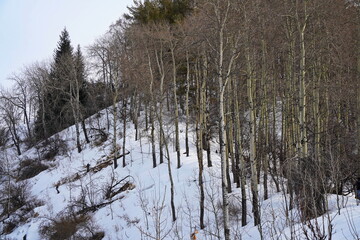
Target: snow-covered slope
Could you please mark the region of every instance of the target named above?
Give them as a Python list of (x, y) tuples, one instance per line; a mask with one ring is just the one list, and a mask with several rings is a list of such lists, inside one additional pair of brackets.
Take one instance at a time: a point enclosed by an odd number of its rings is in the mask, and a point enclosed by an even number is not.
[[(133, 124), (128, 124), (126, 139), (126, 148), (129, 153), (126, 157), (126, 167), (122, 168), (122, 159), (120, 159), (118, 168), (114, 169), (111, 161), (112, 151), (112, 136), (109, 132), (109, 138), (99, 146), (94, 140), (89, 145), (82, 139), (84, 150), (78, 154), (75, 145), (75, 130), (73, 126), (57, 135), (68, 144), (68, 150), (47, 164), (51, 167), (27, 181), (31, 187), (31, 193), (44, 204), (35, 208), (31, 218), (6, 236), (0, 237), (0, 239), (22, 239), (26, 234), (26, 239), (36, 240), (45, 237), (38, 232), (41, 227), (69, 213), (85, 209), (78, 203), (84, 203), (88, 206), (97, 206), (91, 211), (87, 211), (92, 221), (78, 231), (101, 231), (105, 233), (104, 239), (135, 239), (190, 239), (190, 235), (197, 230), (197, 239), (222, 239), (220, 163), (218, 155), (215, 151), (217, 147), (214, 143), (212, 159), (214, 166), (210, 168), (205, 167), (205, 230), (199, 230), (199, 206), (198, 165), (193, 136), (190, 148), (190, 156), (181, 155), (182, 165), (180, 169), (176, 169), (176, 154), (173, 148), (171, 135), (169, 141), (170, 158), (175, 187), (175, 201), (177, 220), (172, 222), (170, 203), (170, 182), (166, 162), (155, 168), (152, 167), (151, 148), (148, 133), (141, 130), (141, 138), (135, 142), (135, 132)], [(296, 208), (286, 214), (288, 196), (277, 192), (270, 182), (270, 198), (261, 202), (262, 225), (254, 228), (251, 216), (251, 200), (248, 196), (248, 225), (241, 228), (241, 207), (240, 190), (235, 188), (230, 197), (231, 207), (231, 231), (232, 239), (261, 239), (261, 234), (264, 239), (306, 239), (306, 233), (310, 239), (318, 239), (323, 232), (328, 238), (330, 230), (333, 239), (356, 239), (360, 237), (360, 208), (352, 197), (329, 195), (328, 202), (330, 211), (325, 215), (306, 224), (300, 223)], [(130, 187), (111, 197), (107, 197), (106, 189), (118, 181), (117, 189), (128, 181)], [(101, 119), (88, 119), (87, 126), (90, 130), (96, 123), (97, 128), (105, 128), (105, 113)], [(18, 161), (37, 158), (40, 152), (35, 147), (24, 153)], [(184, 144), (184, 132), (181, 132), (181, 144)], [(123, 129), (119, 123), (119, 132)], [(122, 143), (121, 137), (117, 143)], [(186, 129), (182, 125), (179, 129)], [(171, 129), (165, 130), (171, 133)], [(260, 194), (262, 190), (259, 184)], [(249, 190), (246, 194), (251, 195)]]

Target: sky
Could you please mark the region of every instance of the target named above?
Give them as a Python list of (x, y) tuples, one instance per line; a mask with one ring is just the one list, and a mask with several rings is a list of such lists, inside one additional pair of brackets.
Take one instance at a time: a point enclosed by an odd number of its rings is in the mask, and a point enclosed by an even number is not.
[(133, 0), (0, 0), (0, 86), (7, 88), (11, 87), (12, 81), (8, 79), (12, 74), (20, 72), (23, 67), (38, 61), (40, 62), (51, 58), (59, 40), (59, 36), (64, 27), (68, 30), (74, 49), (79, 44), (85, 52), (84, 48), (107, 31), (108, 27), (122, 16), (127, 10), (127, 6), (133, 5)]

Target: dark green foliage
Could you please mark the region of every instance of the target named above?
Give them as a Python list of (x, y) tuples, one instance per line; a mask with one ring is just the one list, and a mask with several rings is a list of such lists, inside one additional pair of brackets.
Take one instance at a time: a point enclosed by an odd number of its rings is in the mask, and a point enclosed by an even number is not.
[(191, 4), (192, 0), (146, 0), (143, 2), (139, 1), (135, 1), (135, 6), (128, 8), (131, 14), (124, 14), (125, 18), (129, 20), (133, 20), (135, 23), (144, 24), (152, 23), (165, 22), (172, 24), (176, 23), (184, 19), (184, 17), (190, 13), (192, 9)]
[(70, 37), (68, 32), (65, 27), (60, 36), (60, 41), (59, 39), (57, 50), (56, 48), (54, 56), (55, 64), (60, 64), (62, 60), (63, 57), (67, 54), (72, 55), (73, 49), (71, 45)]
[[(73, 49), (71, 45), (69, 35), (66, 29), (64, 29), (61, 34), (57, 49), (55, 50), (54, 57), (54, 61), (51, 67), (50, 78), (44, 87), (44, 95), (42, 96), (44, 103), (44, 108), (40, 105), (35, 131), (38, 138), (41, 139), (46, 138), (68, 126), (66, 119), (66, 110), (69, 99), (65, 92), (69, 89), (68, 82), (74, 76), (71, 76), (73, 72), (73, 64), (72, 53)], [(42, 116), (44, 113), (45, 123), (42, 123)]]
[(78, 81), (80, 85), (79, 92), (79, 99), (81, 104), (84, 105), (86, 104), (88, 99), (87, 90), (87, 85), (85, 73), (85, 63), (84, 58), (81, 51), (80, 45), (78, 45), (77, 50), (75, 54), (75, 68), (77, 81)]
[[(44, 93), (42, 97), (44, 102), (44, 108), (40, 103), (35, 129), (36, 135), (38, 139), (46, 138), (54, 134), (75, 123), (75, 122), (71, 109), (70, 100), (72, 98), (77, 100), (77, 95), (79, 95), (80, 105), (85, 106), (87, 101), (87, 91), (84, 60), (79, 45), (75, 54), (71, 45), (69, 34), (65, 28), (61, 34), (57, 49), (55, 50), (54, 57), (54, 61), (51, 67), (50, 75), (48, 80), (44, 85)], [(44, 113), (44, 123), (42, 118)]]
[(87, 92), (87, 96), (92, 96), (86, 100), (86, 116), (90, 116), (105, 108), (106, 108), (112, 105), (112, 94), (107, 94), (103, 93), (106, 92), (110, 93), (112, 91), (110, 86), (102, 82), (93, 82), (95, 83), (90, 83), (86, 86)]

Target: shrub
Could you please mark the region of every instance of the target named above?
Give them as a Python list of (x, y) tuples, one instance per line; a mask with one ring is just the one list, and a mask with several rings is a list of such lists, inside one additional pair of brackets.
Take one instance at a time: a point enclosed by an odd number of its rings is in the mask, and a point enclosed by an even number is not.
[(90, 137), (93, 139), (95, 147), (96, 146), (100, 146), (108, 139), (108, 135), (103, 129), (91, 128), (89, 132), (90, 133)]
[(88, 240), (100, 240), (104, 238), (105, 234), (103, 231), (99, 231), (101, 232), (96, 232), (91, 239)]
[[(231, 197), (229, 200), (228, 204), (229, 214), (230, 220), (235, 221), (239, 221), (241, 218), (241, 214), (242, 208), (239, 199)], [(220, 210), (224, 207), (223, 206), (222, 201), (219, 200), (217, 203), (217, 208)], [(221, 218), (221, 221), (223, 221), (222, 219), (223, 217), (222, 215), (222, 211), (220, 211)]]
[(29, 186), (24, 180), (23, 182), (13, 183), (7, 184), (2, 186), (0, 193), (1, 198), (0, 201), (1, 207), (0, 220), (3, 224), (2, 234), (8, 234), (20, 224), (26, 222), (29, 218), (33, 217), (35, 213), (33, 211), (34, 208), (41, 205), (42, 203), (30, 195)]
[(30, 159), (25, 159), (27, 160), (24, 160), (20, 163), (18, 180), (20, 181), (23, 180), (31, 178), (37, 175), (41, 172), (49, 168), (48, 167), (48, 166), (43, 164), (39, 161)]
[(9, 234), (17, 227), (17, 223), (16, 225), (15, 223), (11, 221), (12, 222), (4, 222), (4, 224), (2, 234)]
[(42, 235), (50, 240), (65, 239), (67, 239), (74, 235), (78, 230), (79, 226), (83, 224), (88, 221), (88, 217), (87, 216), (73, 217), (69, 215), (64, 215), (66, 216), (61, 216), (57, 219), (53, 220), (49, 223), (42, 226), (41, 228), (41, 232), (40, 232)]
[(9, 140), (8, 131), (7, 132), (6, 128), (0, 128), (0, 147), (4, 147), (6, 145)]
[(299, 207), (300, 212), (302, 220), (309, 220), (317, 217), (323, 215), (326, 211), (325, 193), (326, 185), (324, 179), (326, 179), (324, 168), (321, 164), (314, 159), (309, 157), (305, 158), (299, 159), (296, 166), (291, 173), (291, 178), (289, 178), (289, 182), (292, 186), (296, 197), (296, 201)]
[(1, 203), (3, 212), (2, 211), (1, 216), (9, 215), (13, 213), (18, 209), (24, 206), (28, 203), (29, 203), (30, 195), (28, 187), (28, 184), (25, 182), (21, 182), (19, 183), (11, 183), (6, 186), (2, 189), (1, 194), (3, 196), (0, 203)]
[(44, 141), (41, 147), (42, 151), (42, 158), (49, 161), (54, 159), (57, 155), (62, 155), (66, 153), (68, 151), (68, 147), (66, 142), (58, 137), (58, 136), (51, 138)]
[(62, 212), (54, 219), (50, 219), (42, 224), (39, 231), (41, 235), (44, 239), (53, 240), (70, 239), (68, 238), (74, 239), (100, 240), (105, 236), (104, 232), (96, 231), (97, 227), (93, 223), (91, 217), (88, 215), (77, 215), (73, 213), (67, 212)]

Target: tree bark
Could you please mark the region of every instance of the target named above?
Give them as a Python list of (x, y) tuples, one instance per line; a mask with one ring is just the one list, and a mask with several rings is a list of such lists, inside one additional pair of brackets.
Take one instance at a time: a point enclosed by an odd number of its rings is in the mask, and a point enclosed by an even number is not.
[(123, 158), (122, 160), (123, 164), (122, 164), (124, 168), (126, 165), (126, 157), (125, 159), (126, 153), (126, 135), (127, 113), (127, 101), (124, 97), (123, 99), (123, 107), (122, 111), (123, 125), (123, 143), (122, 148), (123, 154)]
[[(197, 82), (197, 86), (198, 92), (197, 90), (196, 100), (198, 108), (198, 112), (196, 120), (196, 145), (199, 169), (198, 182), (200, 190), (200, 229), (204, 229), (205, 228), (204, 219), (204, 202), (205, 198), (203, 182), (203, 128), (203, 118), (204, 114), (203, 107), (203, 100), (204, 102), (202, 91), (202, 87), (199, 86), (204, 84), (199, 82), (200, 79), (198, 77), (196, 78)], [(203, 83), (206, 80), (202, 79)]]
[(189, 157), (189, 140), (188, 133), (190, 117), (189, 110), (189, 100), (190, 82), (190, 66), (189, 53), (190, 52), (186, 51), (186, 62), (187, 66), (186, 81), (186, 91), (185, 102), (186, 120), (185, 139), (186, 156)]
[(177, 96), (177, 74), (175, 56), (175, 46), (173, 42), (171, 41), (170, 49), (172, 61), (173, 81), (173, 91), (174, 97), (175, 117), (175, 147), (177, 154), (177, 168), (180, 168), (181, 166), (180, 150), (179, 131), (179, 114)]
[(256, 136), (255, 127), (255, 112), (253, 96), (255, 81), (253, 78), (253, 71), (250, 54), (249, 43), (247, 43), (246, 51), (247, 73), (248, 74), (247, 81), (247, 93), (249, 109), (249, 113), (250, 119), (249, 118), (250, 141), (250, 153), (251, 175), (251, 184), (252, 200), (254, 219), (254, 225), (257, 226), (260, 222), (259, 200), (258, 197), (258, 189), (257, 166), (256, 154), (255, 141)]
[(152, 153), (153, 167), (154, 169), (157, 165), (156, 160), (155, 139), (155, 133), (154, 116), (155, 110), (154, 103), (155, 105), (154, 98), (154, 92), (153, 88), (154, 82), (154, 78), (152, 68), (151, 60), (149, 51), (147, 50), (148, 61), (148, 65), (150, 73), (150, 111), (149, 113), (151, 129), (151, 137)]
[(298, 12), (296, 12), (296, 16), (297, 26), (299, 32), (300, 50), (300, 70), (299, 93), (299, 125), (300, 131), (298, 153), (300, 158), (306, 158), (308, 155), (308, 142), (307, 138), (306, 119), (306, 84), (305, 86), (306, 78), (306, 60), (305, 37), (305, 32), (307, 24), (306, 22), (308, 17), (306, 10), (306, 1), (304, 4), (304, 23), (301, 23), (299, 17)]

